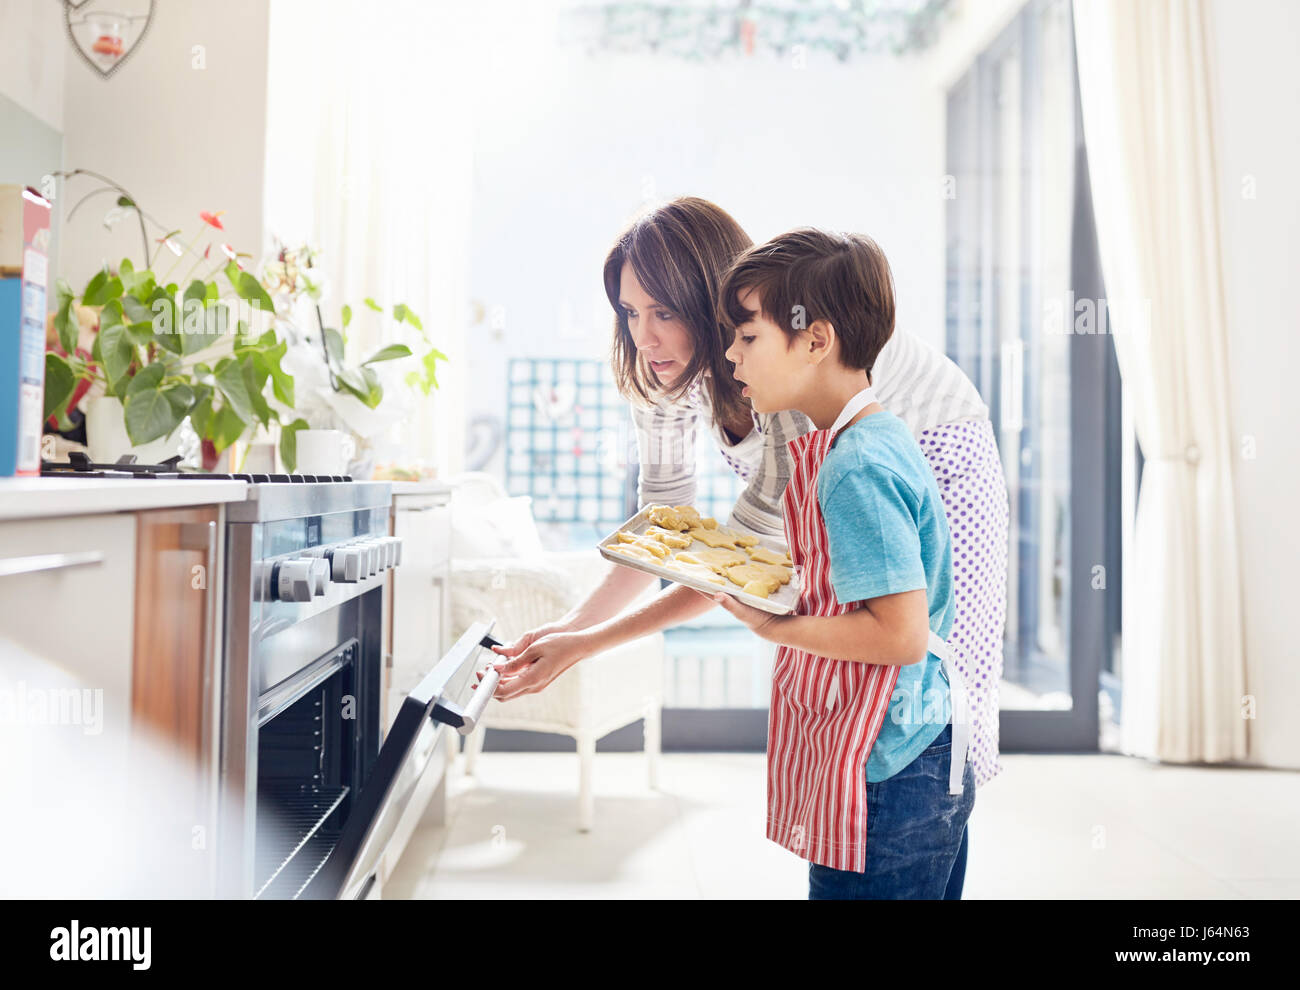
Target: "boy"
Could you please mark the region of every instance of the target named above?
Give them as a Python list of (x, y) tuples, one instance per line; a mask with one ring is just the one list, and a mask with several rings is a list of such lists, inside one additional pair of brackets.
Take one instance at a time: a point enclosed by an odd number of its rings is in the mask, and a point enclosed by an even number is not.
[(751, 608), (722, 593), (711, 596), (763, 638), (777, 643), (768, 743), (768, 837), (809, 860), (810, 898), (959, 898), (965, 863), (958, 855), (974, 800), (973, 772), (965, 760), (968, 732), (961, 679), (947, 659), (946, 638), (955, 615), (949, 530), (935, 477), (907, 426), (877, 403), (870, 387), (873, 362), (894, 330), (893, 278), (883, 253), (870, 238), (802, 228), (750, 249), (735, 262), (721, 285), (719, 312), (735, 339), (726, 354), (757, 413), (798, 408), (818, 429), (790, 443), (794, 466), (783, 504), (787, 541), (801, 581), (797, 614), (779, 617)]

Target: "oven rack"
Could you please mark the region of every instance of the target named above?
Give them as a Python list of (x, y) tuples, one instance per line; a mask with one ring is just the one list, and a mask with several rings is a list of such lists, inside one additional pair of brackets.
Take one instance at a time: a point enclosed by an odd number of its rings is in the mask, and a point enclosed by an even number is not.
[(254, 898), (278, 899), (282, 897), (295, 897), (320, 868), (337, 838), (337, 832), (322, 832), (322, 826), (339, 807), (349, 792), (348, 786), (333, 788), (319, 787), (306, 792), (298, 789), (265, 789), (259, 796), (259, 806), (264, 802), (270, 817), (267, 828), (259, 828), (257, 875), (267, 877), (258, 887)]

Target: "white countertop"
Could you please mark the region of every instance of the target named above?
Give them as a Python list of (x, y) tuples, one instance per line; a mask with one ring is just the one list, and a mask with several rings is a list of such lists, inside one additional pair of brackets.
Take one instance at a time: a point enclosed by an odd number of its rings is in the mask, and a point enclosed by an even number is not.
[(83, 515), (241, 501), (246, 498), (247, 482), (223, 480), (143, 480), (99, 478), (24, 477), (20, 478), (0, 478), (0, 520), (42, 517)]
[(418, 495), (447, 494), (451, 493), (451, 488), (446, 482), (435, 480), (413, 482), (397, 481), (390, 482), (394, 496), (405, 495)]

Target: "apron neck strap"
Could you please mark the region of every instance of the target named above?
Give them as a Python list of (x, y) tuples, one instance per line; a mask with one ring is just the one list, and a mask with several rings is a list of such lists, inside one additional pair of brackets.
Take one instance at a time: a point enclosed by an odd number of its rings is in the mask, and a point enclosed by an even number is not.
[(878, 401), (872, 388), (868, 386), (850, 399), (841, 412), (830, 429), (831, 434), (835, 434), (851, 419), (864, 408)]

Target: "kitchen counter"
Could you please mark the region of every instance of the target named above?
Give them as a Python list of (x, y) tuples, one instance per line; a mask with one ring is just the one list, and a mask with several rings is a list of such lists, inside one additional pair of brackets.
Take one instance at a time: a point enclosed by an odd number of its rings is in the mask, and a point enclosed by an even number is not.
[(435, 495), (450, 494), (451, 488), (446, 482), (435, 480), (413, 482), (395, 481), (390, 482), (394, 496), (403, 495)]
[(246, 498), (248, 483), (234, 480), (143, 480), (100, 478), (25, 477), (0, 479), (0, 520), (97, 514), (242, 501)]

